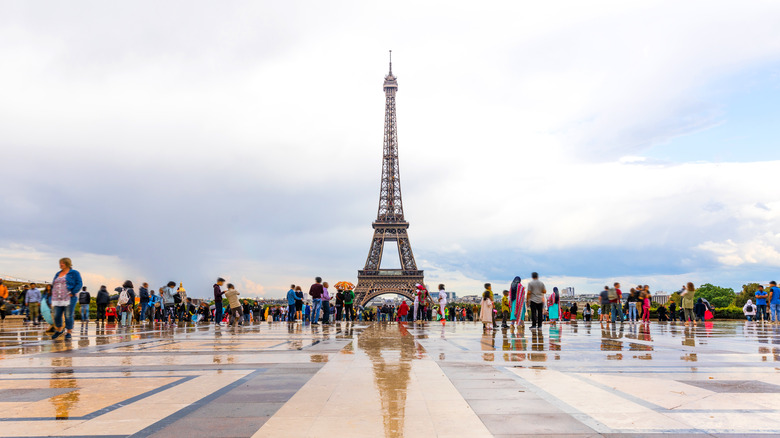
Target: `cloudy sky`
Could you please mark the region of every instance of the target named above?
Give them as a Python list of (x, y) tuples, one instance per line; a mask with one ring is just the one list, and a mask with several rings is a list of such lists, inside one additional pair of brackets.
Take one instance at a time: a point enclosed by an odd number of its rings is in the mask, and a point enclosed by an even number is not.
[(126, 279), (160, 285), (168, 280), (181, 281), (192, 295), (206, 297), (215, 278), (223, 275), (251, 296), (280, 297), (291, 283), (308, 285), (315, 275), (354, 282), (368, 252), (379, 191), (387, 50), (393, 49), (393, 69), (400, 83), (397, 101), (403, 195), (414, 253), (430, 284), (443, 283), (460, 294), (477, 293), (487, 280), (504, 289), (514, 276), (538, 270), (549, 286), (574, 286), (579, 293), (595, 292), (607, 282), (648, 283), (655, 290), (676, 290), (685, 280), (733, 287), (780, 278), (780, 3), (767, 1), (613, 2), (282, 2), (238, 1), (18, 2), (0, 1), (0, 152), (0, 207), (0, 275), (39, 280), (52, 279), (59, 257), (70, 256), (90, 287), (114, 286)]

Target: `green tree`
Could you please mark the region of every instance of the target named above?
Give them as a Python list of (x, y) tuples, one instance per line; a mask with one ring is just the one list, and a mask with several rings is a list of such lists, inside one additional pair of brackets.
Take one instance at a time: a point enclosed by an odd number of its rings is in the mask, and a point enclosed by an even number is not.
[(728, 307), (735, 299), (736, 295), (733, 289), (720, 287), (707, 283), (697, 289), (695, 297), (697, 298), (701, 297), (709, 301), (711, 305), (717, 308), (724, 307)]
[(672, 302), (676, 304), (678, 308), (681, 304), (681, 296), (679, 292), (675, 292), (670, 295), (669, 302), (667, 305)]
[(759, 284), (757, 283), (750, 283), (742, 286), (742, 290), (740, 294), (736, 295), (733, 304), (735, 306), (741, 308), (744, 306), (748, 299), (751, 299), (755, 305), (755, 292), (757, 291)]

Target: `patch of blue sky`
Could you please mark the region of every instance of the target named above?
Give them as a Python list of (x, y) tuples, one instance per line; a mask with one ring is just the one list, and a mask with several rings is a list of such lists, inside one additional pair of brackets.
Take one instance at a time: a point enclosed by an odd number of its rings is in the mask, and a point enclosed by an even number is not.
[(776, 160), (780, 159), (780, 62), (759, 69), (730, 76), (707, 87), (708, 92), (704, 98), (719, 108), (722, 113), (717, 122), (708, 128), (673, 138), (666, 142), (655, 145), (646, 150), (642, 155), (653, 161), (679, 162), (750, 162)]

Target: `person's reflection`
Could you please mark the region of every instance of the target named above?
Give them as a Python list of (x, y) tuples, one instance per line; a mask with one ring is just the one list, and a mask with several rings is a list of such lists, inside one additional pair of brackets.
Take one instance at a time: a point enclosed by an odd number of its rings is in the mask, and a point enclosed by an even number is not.
[(55, 419), (66, 419), (70, 418), (70, 412), (75, 406), (79, 402), (80, 396), (76, 380), (73, 375), (72, 362), (72, 357), (56, 357), (51, 359), (52, 375), (49, 381), (50, 388), (72, 388), (73, 390), (54, 396), (49, 399), (55, 410)]
[(631, 324), (628, 326), (628, 330), (626, 334), (626, 338), (633, 339), (638, 339), (637, 334), (638, 324)]
[(501, 329), (502, 333), (502, 350), (506, 351), (510, 350), (511, 346), (509, 341), (508, 332), (508, 328), (503, 328)]
[[(481, 349), (484, 351), (495, 351), (495, 340), (496, 330), (490, 330), (488, 331), (483, 331), (481, 342)], [(494, 361), (495, 358), (493, 353), (483, 353), (483, 361)]]
[(639, 335), (638, 339), (650, 342), (652, 339), (650, 332), (650, 325), (648, 324), (644, 324), (639, 327)]
[(711, 321), (705, 321), (704, 325), (706, 338), (707, 337), (710, 337), (712, 332), (713, 326), (713, 322)]
[[(526, 340), (522, 335), (518, 338), (515, 334), (514, 328), (512, 328), (510, 333), (507, 333), (507, 329), (502, 329), (503, 338), (502, 349), (505, 351), (516, 351), (519, 349), (526, 350)], [(525, 353), (504, 353), (504, 361), (509, 361), (516, 362), (525, 360)]]
[(682, 342), (682, 345), (691, 347), (695, 347), (696, 343), (695, 342), (695, 329), (690, 327), (685, 327), (684, 332), (684, 338)]
[[(616, 332), (616, 324), (601, 324), (601, 332), (602, 337), (601, 348), (602, 351), (622, 351), (624, 344), (616, 339), (622, 338), (624, 329), (622, 323), (620, 326), (619, 332)], [(618, 354), (615, 358), (620, 358)]]
[(536, 329), (532, 331), (531, 346), (531, 350), (535, 352), (543, 352), (541, 353), (529, 353), (529, 360), (536, 362), (544, 362), (547, 360), (547, 356), (544, 352), (544, 344), (545, 340), (541, 329)]
[(551, 326), (549, 331), (550, 339), (550, 351), (561, 351), (561, 327), (557, 325)]

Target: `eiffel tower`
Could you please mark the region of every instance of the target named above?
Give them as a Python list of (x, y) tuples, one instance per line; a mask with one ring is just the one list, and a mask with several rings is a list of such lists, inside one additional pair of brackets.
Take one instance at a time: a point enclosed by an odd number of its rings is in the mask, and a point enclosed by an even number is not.
[[(357, 304), (364, 305), (378, 295), (390, 293), (400, 294), (413, 301), (416, 284), (423, 284), (423, 270), (418, 270), (407, 234), (409, 223), (405, 221), (402, 202), (399, 168), (396, 114), (396, 95), (398, 88), (397, 79), (392, 72), (392, 58), (390, 58), (389, 73), (385, 76), (383, 89), (386, 97), (381, 186), (377, 219), (372, 223), (374, 233), (364, 270), (358, 270), (358, 283), (355, 290)], [(397, 245), (401, 269), (381, 269), (381, 265), (384, 248), (387, 241)]]

